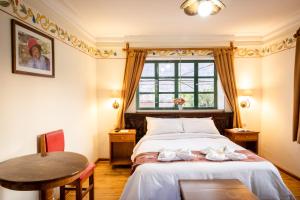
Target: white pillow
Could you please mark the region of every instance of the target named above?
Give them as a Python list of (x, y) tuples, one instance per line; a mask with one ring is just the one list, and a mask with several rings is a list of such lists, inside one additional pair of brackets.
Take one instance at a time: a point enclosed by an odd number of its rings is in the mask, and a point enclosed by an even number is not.
[(207, 133), (216, 134), (220, 134), (214, 123), (214, 121), (210, 118), (182, 118), (184, 132), (189, 133)]
[(176, 133), (180, 133), (184, 132), (182, 122), (183, 121), (179, 118), (160, 118), (146, 117), (147, 123), (147, 134), (152, 135), (159, 134)]

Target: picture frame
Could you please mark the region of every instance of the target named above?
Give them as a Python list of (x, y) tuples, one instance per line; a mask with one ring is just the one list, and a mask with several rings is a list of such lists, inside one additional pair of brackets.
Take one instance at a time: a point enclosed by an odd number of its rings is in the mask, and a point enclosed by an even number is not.
[(51, 37), (39, 31), (20, 22), (16, 20), (12, 19), (11, 22), (12, 44), (12, 73), (28, 75), (55, 78), (55, 70), (54, 47), (54, 39)]

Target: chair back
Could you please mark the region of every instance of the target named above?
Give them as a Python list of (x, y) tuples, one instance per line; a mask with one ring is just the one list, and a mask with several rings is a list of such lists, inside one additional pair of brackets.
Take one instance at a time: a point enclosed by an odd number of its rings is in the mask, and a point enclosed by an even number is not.
[(55, 131), (49, 132), (44, 134), (44, 148), (45, 152), (49, 152), (64, 151), (65, 144), (64, 139), (64, 133), (62, 129), (60, 129)]

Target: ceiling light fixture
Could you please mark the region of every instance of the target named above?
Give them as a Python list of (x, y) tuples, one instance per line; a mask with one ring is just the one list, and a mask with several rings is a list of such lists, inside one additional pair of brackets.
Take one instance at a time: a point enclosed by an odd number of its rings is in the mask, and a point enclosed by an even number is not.
[(205, 17), (207, 16), (216, 14), (221, 10), (225, 8), (225, 4), (220, 0), (186, 0), (182, 3), (181, 7), (187, 15), (192, 16), (199, 14), (200, 16)]

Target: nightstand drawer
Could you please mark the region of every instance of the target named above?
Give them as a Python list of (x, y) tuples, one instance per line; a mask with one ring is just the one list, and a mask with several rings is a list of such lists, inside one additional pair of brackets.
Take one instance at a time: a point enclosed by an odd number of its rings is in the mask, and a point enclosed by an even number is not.
[(258, 139), (258, 135), (256, 134), (246, 134), (244, 135), (240, 134), (238, 135), (234, 135), (234, 140), (237, 141), (257, 141)]
[(114, 135), (110, 135), (110, 141), (113, 142), (134, 142), (135, 140), (135, 135), (133, 134), (112, 134)]

